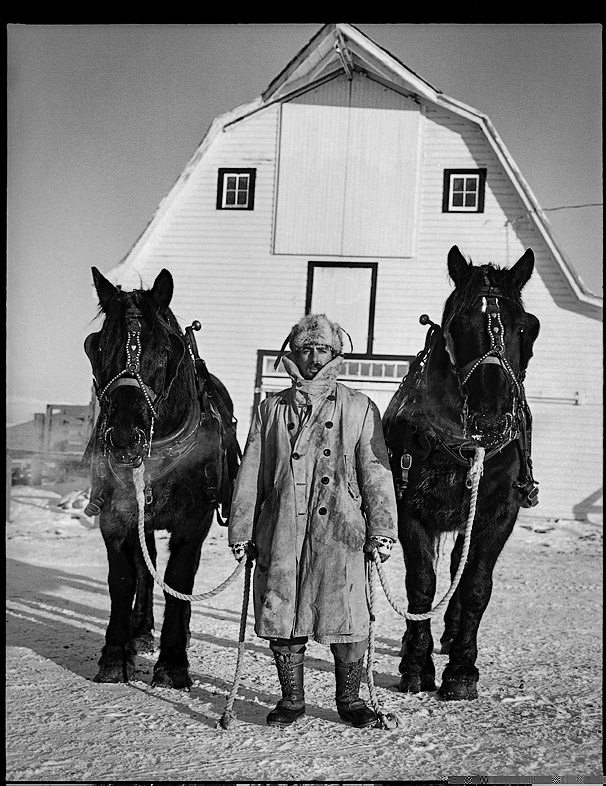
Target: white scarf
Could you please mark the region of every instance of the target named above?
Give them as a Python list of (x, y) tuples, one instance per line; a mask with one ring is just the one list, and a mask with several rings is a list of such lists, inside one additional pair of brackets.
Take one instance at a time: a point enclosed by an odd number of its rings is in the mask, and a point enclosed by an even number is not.
[(325, 397), (334, 391), (342, 363), (344, 359), (342, 355), (338, 355), (330, 361), (318, 371), (313, 379), (308, 380), (303, 377), (298, 367), (292, 358), (292, 353), (283, 357), (282, 361), (287, 372), (292, 379), (296, 405), (303, 406), (316, 404), (319, 399)]

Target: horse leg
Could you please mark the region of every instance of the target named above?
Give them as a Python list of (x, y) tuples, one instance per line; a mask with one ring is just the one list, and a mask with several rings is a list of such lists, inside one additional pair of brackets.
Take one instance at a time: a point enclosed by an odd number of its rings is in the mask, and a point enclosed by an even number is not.
[[(154, 652), (154, 639), (153, 634), (154, 626), (153, 603), (153, 592), (154, 582), (141, 553), (140, 548), (135, 551), (135, 559), (137, 578), (136, 592), (132, 616), (132, 629), (133, 643), (137, 653), (141, 654)], [(154, 568), (156, 567), (156, 549), (154, 531), (144, 533), (147, 550)]]
[[(425, 530), (418, 520), (412, 517), (406, 517), (399, 529), (399, 538), (403, 548), (406, 571), (406, 585), (409, 613), (421, 614), (429, 611), (435, 594), (436, 578), (433, 564), (434, 558), (435, 538)], [(436, 691), (435, 678), (435, 668), (432, 657), (433, 642), (429, 620), (417, 621), (407, 620), (405, 633), (402, 639), (401, 658), (399, 669), (401, 676), (399, 690), (403, 692)]]
[[(152, 685), (188, 690), (192, 683), (189, 673), (189, 664), (186, 653), (189, 637), (189, 624), (191, 613), (191, 603), (175, 597), (165, 592), (165, 609), (160, 641), (160, 653), (154, 668)], [(204, 535), (198, 532), (195, 538), (179, 536), (173, 533), (170, 539), (170, 554), (164, 578), (167, 585), (183, 594), (191, 594), (199, 561)]]
[(133, 546), (128, 537), (103, 533), (107, 551), (109, 568), (108, 579), (111, 606), (109, 623), (106, 631), (105, 642), (99, 662), (99, 670), (94, 678), (94, 682), (127, 682), (134, 677), (135, 670), (134, 663), (135, 650), (132, 644), (131, 627), (131, 609), (136, 587), (136, 577), (133, 553)]
[(446, 700), (476, 699), (479, 672), (475, 664), (477, 657), (477, 632), (491, 595), (493, 583), (492, 576), (495, 564), (513, 527), (514, 518), (510, 525), (495, 533), (491, 533), (489, 538), (480, 536), (471, 542), (466, 568), (462, 575), (458, 590), (460, 607), (458, 631), (452, 640), (449, 649), (449, 662), (443, 672), (439, 695)]
[[(447, 654), (459, 628), (460, 614), (461, 609), (460, 604), (458, 588), (456, 589), (448, 604), (444, 617), (444, 631), (440, 639), (442, 654)], [(456, 539), (454, 546), (451, 553), (450, 564), (450, 576), (452, 581), (456, 573), (461, 557), (464, 538), (460, 533)]]

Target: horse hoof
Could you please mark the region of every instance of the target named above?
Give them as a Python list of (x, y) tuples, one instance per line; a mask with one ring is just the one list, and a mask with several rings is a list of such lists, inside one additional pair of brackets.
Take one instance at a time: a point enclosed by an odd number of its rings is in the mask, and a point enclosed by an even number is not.
[(152, 633), (137, 635), (133, 640), (133, 645), (137, 654), (151, 654), (154, 650), (154, 638)]
[(405, 693), (411, 693), (415, 694), (424, 691), (435, 691), (436, 687), (434, 679), (430, 676), (416, 675), (402, 675), (399, 685), (399, 691)]
[(468, 700), (474, 700), (478, 698), (477, 686), (477, 682), (473, 680), (450, 680), (443, 681), (438, 692), (440, 698), (447, 701)]
[(93, 679), (93, 682), (98, 683), (127, 683), (134, 678), (135, 670), (133, 665), (129, 664), (122, 666), (121, 664), (109, 666), (102, 665)]
[(170, 668), (166, 666), (161, 666), (154, 669), (153, 678), (151, 684), (152, 687), (166, 687), (181, 690), (189, 691), (192, 684), (187, 668)]

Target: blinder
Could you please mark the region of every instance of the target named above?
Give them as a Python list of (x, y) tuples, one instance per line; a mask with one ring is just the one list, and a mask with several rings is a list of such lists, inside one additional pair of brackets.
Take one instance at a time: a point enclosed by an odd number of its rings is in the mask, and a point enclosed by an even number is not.
[[(522, 385), (524, 374), (524, 338), (522, 342), (520, 372), (516, 374), (505, 355), (505, 329), (503, 324), (500, 300), (514, 300), (509, 296), (503, 294), (500, 288), (491, 284), (487, 270), (483, 270), (484, 284), (473, 296), (474, 302), (481, 300), (481, 309), (485, 319), (485, 327), (490, 343), (488, 350), (463, 366), (458, 365), (452, 336), (449, 327), (455, 315), (452, 316), (444, 326), (443, 333), (447, 352), (463, 398), (462, 420), (464, 437), (468, 438), (470, 430), (478, 435), (482, 435), (485, 448), (501, 444), (509, 439), (517, 429), (521, 418), (520, 405), (525, 396)], [(507, 378), (512, 393), (511, 408), (497, 421), (492, 423), (479, 413), (471, 413), (468, 408), (468, 397), (466, 386), (471, 376), (481, 366), (490, 364), (499, 366)]]
[(104, 387), (100, 389), (100, 345), (101, 331), (89, 334), (84, 341), (84, 349), (92, 367), (94, 389), (100, 404), (112, 394), (120, 386), (133, 386), (141, 389), (154, 418), (158, 418), (157, 411), (159, 403), (167, 397), (176, 378), (185, 354), (185, 342), (181, 337), (168, 332), (168, 343), (160, 348), (161, 355), (156, 364), (164, 371), (158, 379), (154, 381), (153, 386), (147, 384), (141, 377), (141, 311), (133, 304), (128, 309), (125, 317), (127, 330), (125, 367), (108, 381)]
[(484, 280), (485, 284), (475, 295), (474, 300), (482, 299), (482, 311), (486, 316), (486, 328), (490, 342), (490, 347), (485, 353), (469, 362), (462, 367), (458, 366), (449, 327), (452, 317), (444, 328), (444, 336), (447, 350), (461, 389), (465, 386), (474, 371), (482, 365), (490, 364), (499, 365), (519, 394), (520, 389), (517, 377), (504, 355), (505, 330), (501, 318), (500, 300), (513, 299), (502, 293), (500, 289), (490, 283), (487, 272), (484, 270)]

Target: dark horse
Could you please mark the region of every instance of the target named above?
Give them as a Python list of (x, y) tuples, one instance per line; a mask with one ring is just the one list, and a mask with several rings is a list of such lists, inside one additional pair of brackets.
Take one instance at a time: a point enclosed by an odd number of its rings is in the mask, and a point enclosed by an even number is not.
[[(383, 423), (398, 500), (399, 537), (405, 558), (408, 611), (417, 615), (430, 611), (436, 588), (434, 561), (441, 532), (458, 532), (451, 556), (451, 578), (455, 575), (463, 549), (463, 534), (470, 507), (471, 467), (477, 446), (485, 449), (483, 475), (478, 488), (477, 506), (466, 565), (445, 612), (441, 651), (449, 654), (438, 695), (444, 699), (477, 699), (477, 631), (491, 595), (493, 568), (515, 524), (520, 507), (529, 507), (537, 503), (537, 485), (532, 475), (531, 450), (531, 418), (522, 384), (539, 328), (539, 319), (524, 310), (520, 292), (533, 273), (534, 253), (528, 249), (511, 269), (502, 269), (492, 264), (477, 266), (467, 262), (455, 245), (448, 254), (448, 272), (456, 287), (446, 301), (440, 326), (423, 314), (421, 324), (430, 324), (424, 348), (416, 357), (384, 414)], [(401, 692), (435, 691), (431, 621), (407, 621), (400, 654)]]
[[(145, 563), (138, 535), (139, 509), (134, 483), (134, 470), (144, 465), (145, 501), (145, 543), (154, 567), (156, 563), (155, 529), (170, 531), (169, 556), (164, 578), (166, 585), (180, 593), (191, 594), (203, 544), (216, 511), (227, 515), (239, 457), (231, 399), (222, 383), (207, 371), (204, 361), (199, 358), (192, 330), (201, 327), (195, 322), (183, 333), (169, 307), (174, 290), (171, 272), (162, 269), (150, 290), (121, 291), (93, 267), (93, 278), (104, 320), (101, 330), (85, 339), (85, 350), (91, 362), (100, 413), (84, 459), (91, 462), (92, 488), (88, 514), (97, 514), (108, 554), (111, 613), (95, 682), (126, 682), (134, 676), (134, 654), (153, 651), (153, 579)], [(160, 640), (160, 654), (154, 667), (152, 684), (187, 689), (191, 683), (186, 652), (189, 636), (190, 602), (165, 594), (165, 611)]]

